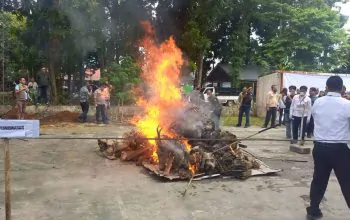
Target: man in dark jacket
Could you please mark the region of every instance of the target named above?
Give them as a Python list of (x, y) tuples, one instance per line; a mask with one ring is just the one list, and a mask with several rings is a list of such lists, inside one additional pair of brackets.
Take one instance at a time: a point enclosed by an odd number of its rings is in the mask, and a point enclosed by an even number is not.
[(37, 76), (37, 81), (40, 93), (40, 95), (38, 99), (38, 103), (43, 102), (46, 104), (48, 104), (48, 90), (50, 82), (48, 74), (48, 72), (47, 68), (43, 67), (42, 67)]
[(252, 88), (250, 87), (244, 92), (242, 92), (242, 97), (240, 103), (239, 114), (237, 127), (240, 127), (242, 123), (243, 113), (245, 114), (246, 119), (245, 128), (248, 128), (250, 125), (250, 112), (252, 101)]

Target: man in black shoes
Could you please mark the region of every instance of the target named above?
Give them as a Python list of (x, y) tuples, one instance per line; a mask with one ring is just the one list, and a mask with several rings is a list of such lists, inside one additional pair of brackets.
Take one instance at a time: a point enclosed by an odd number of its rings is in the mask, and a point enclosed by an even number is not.
[(347, 143), (350, 136), (350, 101), (347, 100), (341, 97), (341, 93), (343, 85), (343, 80), (338, 76), (331, 76), (326, 83), (328, 94), (323, 97), (316, 100), (312, 109), (312, 113), (315, 125), (314, 130), (315, 139), (313, 152), (314, 164), (314, 173), (310, 191), (310, 207), (307, 208), (307, 215), (308, 219), (318, 219), (323, 216), (319, 206), (324, 196), (328, 183), (331, 172), (333, 169), (337, 178), (348, 207), (350, 208), (350, 149)]

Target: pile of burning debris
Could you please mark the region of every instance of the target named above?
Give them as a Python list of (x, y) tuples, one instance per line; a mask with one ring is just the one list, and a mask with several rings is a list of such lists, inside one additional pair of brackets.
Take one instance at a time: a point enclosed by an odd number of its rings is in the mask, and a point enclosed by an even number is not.
[[(250, 153), (243, 149), (247, 147), (240, 143), (235, 135), (226, 131), (215, 131), (213, 121), (207, 120), (202, 128), (196, 128), (196, 130), (183, 130), (176, 138), (161, 134), (161, 129), (158, 127), (158, 137), (154, 139), (148, 139), (141, 133), (133, 130), (125, 134), (122, 140), (98, 139), (99, 150), (102, 156), (112, 160), (119, 158), (123, 161), (134, 161), (138, 165), (143, 166), (154, 174), (171, 180), (178, 179), (188, 179), (194, 176), (199, 178), (205, 176), (209, 177), (224, 176), (228, 176), (245, 179), (253, 175), (252, 171), (258, 171), (263, 168), (268, 168), (267, 166)], [(179, 127), (174, 124), (173, 129), (179, 131)], [(260, 174), (266, 174), (266, 172), (260, 172)], [(189, 141), (182, 141), (187, 138)]]

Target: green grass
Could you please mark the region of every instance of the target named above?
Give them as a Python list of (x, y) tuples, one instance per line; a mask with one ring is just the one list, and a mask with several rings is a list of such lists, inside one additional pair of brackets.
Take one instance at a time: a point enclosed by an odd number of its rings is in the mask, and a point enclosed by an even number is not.
[[(221, 117), (221, 124), (224, 126), (236, 126), (236, 125), (238, 121), (238, 117)], [(264, 122), (264, 118), (262, 118), (251, 116), (250, 119), (250, 126), (257, 126), (261, 127), (262, 126)], [(243, 127), (245, 124), (245, 117), (243, 117), (242, 124)]]

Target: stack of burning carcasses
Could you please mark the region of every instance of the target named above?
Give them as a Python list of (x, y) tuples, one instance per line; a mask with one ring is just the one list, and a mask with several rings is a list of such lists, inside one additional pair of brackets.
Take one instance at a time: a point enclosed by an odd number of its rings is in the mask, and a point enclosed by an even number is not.
[[(252, 169), (258, 169), (260, 165), (257, 159), (240, 149), (246, 147), (240, 144), (234, 134), (226, 131), (215, 131), (214, 123), (206, 117), (200, 118), (195, 116), (199, 114), (190, 115), (193, 109), (189, 109), (189, 111), (173, 123), (169, 130), (172, 134), (176, 134), (176, 138), (163, 135), (160, 127), (158, 129), (158, 137), (155, 138), (154, 145), (139, 132), (134, 130), (124, 134), (123, 140), (98, 140), (101, 154), (110, 159), (115, 159), (119, 157), (124, 161), (135, 161), (138, 165), (142, 165), (156, 174), (171, 179), (187, 179), (194, 175), (205, 175), (218, 174), (232, 176), (239, 178), (245, 178), (249, 177)], [(188, 141), (186, 146), (184, 139)]]

